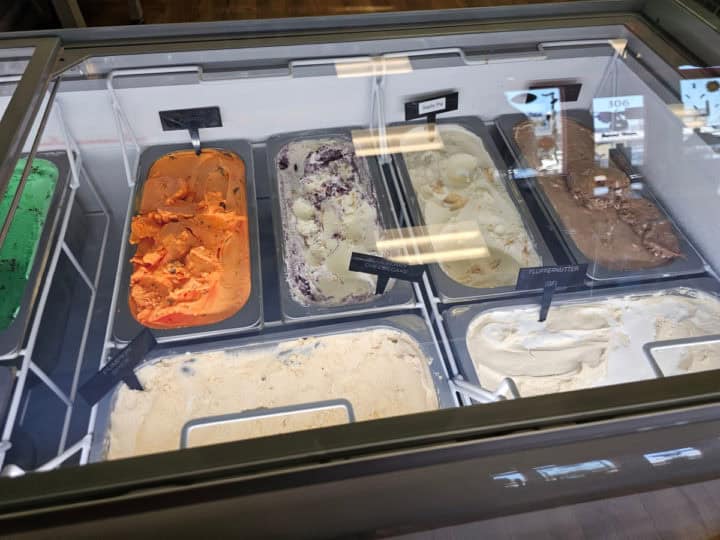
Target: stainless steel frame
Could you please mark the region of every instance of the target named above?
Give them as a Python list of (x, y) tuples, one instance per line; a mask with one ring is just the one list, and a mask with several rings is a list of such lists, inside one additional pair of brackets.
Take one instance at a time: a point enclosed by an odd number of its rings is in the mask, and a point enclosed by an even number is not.
[[(140, 510), (168, 525), (173, 517), (186, 533), (210, 515), (216, 517), (215, 527), (251, 528), (253, 516), (286, 511), (286, 519), (257, 525), (276, 532), (312, 531), (318, 522), (337, 535), (366, 532), (377, 528), (421, 526), (476, 517), (481, 500), (485, 517), (523, 508), (555, 504), (565, 498), (591, 498), (618, 490), (649, 489), (657, 483), (657, 473), (633, 466), (600, 487), (594, 478), (575, 488), (564, 486), (549, 496), (541, 487), (508, 500), (507, 492), (488, 489), (479, 476), (516, 460), (533, 468), (564, 457), (569, 460), (612, 452), (630, 452), (674, 438), (690, 438), (705, 443), (706, 460), (694, 463), (692, 468), (669, 469), (666, 478), (679, 482), (720, 475), (716, 449), (704, 435), (717, 432), (720, 372), (628, 384), (622, 387), (587, 390), (581, 403), (571, 394), (515, 400), (452, 410), (228, 444), (16, 478), (10, 488), (0, 487), (0, 522), (3, 532), (25, 531), (38, 527), (65, 524), (90, 531), (89, 516), (103, 516), (107, 527), (138, 527)], [(57, 34), (65, 47), (60, 57), (57, 37), (23, 79), (35, 98), (23, 97), (28, 108), (2, 120), (0, 131), (15, 135), (0, 141), (0, 180), (25, 139), (18, 129), (22, 119), (35, 115), (52, 72), (76, 77), (73, 66), (87, 57), (237, 48), (236, 67), (269, 46), (301, 47), (307, 44), (328, 43), (328, 50), (341, 51), (343, 42), (358, 41), (363, 54), (385, 53), (382, 46), (394, 38), (428, 38), (436, 47), (465, 34), (475, 34), (486, 52), (500, 52), (504, 44), (503, 31), (537, 31), (552, 42), (552, 27), (566, 31), (563, 39), (602, 38), (603, 29), (623, 27), (635, 62), (651, 64), (662, 79), (674, 76), (668, 66), (714, 60), (713, 39), (691, 43), (692, 55), (652, 27), (653, 13), (663, 10), (659, 25), (675, 36), (708, 35), (709, 23), (686, 17), (680, 26), (667, 23), (673, 15), (689, 13), (681, 2), (610, 0), (554, 5), (550, 14), (542, 5), (355, 17), (206, 24), (156, 28), (69, 30), (14, 35), (31, 41)], [(413, 286), (420, 301), (416, 306), (433, 329), (452, 378), (459, 373), (442, 321), (438, 302), (426, 276), (422, 284)], [(86, 461), (90, 440), (86, 435), (39, 469), (53, 468), (81, 451), (80, 462)], [(346, 503), (335, 516), (319, 516), (312, 508), (327, 509), (316, 501), (329, 496)], [(403, 506), (382, 504), (383, 498), (359, 504), (363, 495), (381, 490), (403, 499)], [(455, 391), (478, 400), (477, 391), (458, 378)], [(398, 192), (398, 181), (390, 167), (382, 167), (387, 182)], [(123, 69), (136, 58), (120, 57), (107, 71)], [(498, 398), (480, 393), (488, 402)]]

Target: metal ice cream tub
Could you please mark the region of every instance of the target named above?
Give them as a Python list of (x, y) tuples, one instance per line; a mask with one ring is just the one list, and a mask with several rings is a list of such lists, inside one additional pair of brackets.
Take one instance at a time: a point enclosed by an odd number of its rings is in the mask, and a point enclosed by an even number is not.
[(42, 277), (52, 249), (57, 229), (66, 206), (67, 197), (71, 174), (67, 153), (63, 151), (55, 152), (39, 152), (35, 154), (35, 159), (44, 159), (54, 164), (58, 171), (58, 177), (39, 240), (35, 249), (35, 253), (17, 315), (8, 327), (0, 333), (0, 358), (12, 358), (18, 354), (22, 347), (25, 339), (36, 299), (43, 281)]
[[(650, 268), (612, 270), (594, 261), (581, 252), (554, 206), (535, 177), (529, 177), (528, 181), (532, 191), (546, 217), (554, 226), (555, 230), (560, 236), (559, 241), (568, 255), (577, 263), (588, 263), (588, 277), (593, 280), (613, 282), (700, 274), (705, 272), (704, 262), (688, 239), (654, 195), (646, 180), (636, 194), (654, 204), (670, 222), (677, 237), (682, 255), (664, 264)], [(514, 127), (528, 118), (521, 114), (502, 115), (496, 120), (496, 124), (514, 160), (509, 166), (516, 170), (522, 170), (524, 174), (530, 174), (530, 169), (514, 137)], [(592, 131), (593, 123), (592, 116), (586, 111), (563, 111), (562, 113)]]
[[(540, 312), (540, 296), (535, 304), (527, 298), (504, 299), (477, 304), (449, 307), (442, 315), (457, 364), (462, 376), (469, 382), (478, 386), (491, 393), (496, 393), (499, 388), (488, 388), (479, 377), (468, 347), (467, 338), (469, 326), (479, 316), (495, 311), (506, 311), (536, 308)], [(605, 288), (598, 288), (572, 292), (559, 292), (555, 294), (550, 309), (550, 313), (556, 306), (599, 302), (613, 297), (644, 296), (663, 291), (684, 290), (695, 290), (705, 292), (720, 299), (720, 283), (712, 278), (705, 277), (632, 285), (622, 285)], [(608, 373), (601, 383), (593, 386), (601, 386), (654, 378), (658, 375), (648, 356), (640, 354), (638, 358), (626, 358), (623, 365), (616, 369), (608, 369)]]
[[(437, 120), (440, 125), (455, 125), (467, 130), (479, 138), (490, 157), (496, 171), (496, 180), (501, 183), (520, 216), (524, 230), (540, 259), (543, 266), (554, 265), (555, 262), (516, 185), (508, 177), (506, 167), (488, 131), (488, 127), (478, 117), (455, 117)], [(459, 282), (449, 276), (438, 263), (428, 264), (434, 286), (442, 303), (449, 303), (499, 297), (515, 296), (519, 294), (527, 294), (527, 291), (515, 291), (515, 284), (495, 287), (472, 287)], [(397, 153), (392, 155), (414, 226), (427, 226), (403, 154)], [(410, 127), (416, 124), (401, 124)], [(417, 122), (418, 127), (425, 125)]]
[[(387, 316), (363, 317), (354, 321), (332, 325), (305, 325), (291, 330), (266, 328), (261, 335), (243, 338), (226, 339), (203, 344), (184, 345), (169, 343), (162, 345), (151, 351), (136, 372), (165, 358), (181, 356), (190, 359), (192, 355), (214, 351), (247, 352), (267, 348), (285, 341), (309, 337), (319, 337), (370, 331), (378, 329), (396, 330), (412, 338), (428, 361), (428, 366), (439, 408), (458, 407), (456, 395), (450, 388), (442, 361), (433, 335), (423, 318), (413, 314), (400, 314)], [(271, 409), (260, 408), (247, 411), (229, 411), (226, 416), (195, 419), (188, 418), (184, 428), (178, 435), (178, 450), (183, 445), (181, 439), (187, 443), (188, 432), (202, 425), (256, 419), (271, 415), (286, 415), (301, 411), (326, 409), (330, 407), (341, 407), (347, 410), (348, 421), (354, 421), (353, 406), (343, 399), (335, 399), (328, 402), (299, 403), (294, 406)], [(91, 462), (105, 459), (109, 443), (110, 419), (117, 400), (119, 387), (105, 396), (98, 404), (97, 420), (90, 456)]]
[[(251, 277), (251, 290), (247, 301), (237, 313), (217, 323), (173, 329), (151, 329), (157, 342), (167, 342), (224, 335), (257, 329), (262, 323), (262, 294), (260, 257), (254, 179), (254, 170), (251, 146), (249, 142), (237, 140), (207, 142), (202, 148), (232, 152), (241, 158), (245, 164), (247, 212)], [(128, 244), (130, 220), (124, 234), (123, 243), (126, 247), (121, 275), (118, 284), (118, 296), (113, 329), (114, 338), (119, 342), (127, 343), (137, 336), (144, 327), (133, 317), (128, 301), (130, 277), (134, 269), (130, 260), (136, 248)], [(188, 144), (172, 144), (151, 147), (145, 150), (140, 157), (137, 182), (134, 191), (134, 202), (130, 209), (130, 216), (137, 215), (144, 185), (150, 169), (156, 160), (173, 151), (192, 149)]]
[[(353, 313), (376, 313), (402, 309), (416, 302), (412, 284), (408, 282), (391, 280), (384, 292), (379, 295), (374, 295), (367, 300), (349, 301), (342, 305), (325, 305), (319, 302), (309, 302), (305, 305), (293, 298), (288, 280), (289, 268), (287, 260), (287, 215), (288, 210), (282, 197), (283, 189), (279, 184), (279, 178), (276, 162), (279, 152), (291, 142), (319, 139), (335, 139), (352, 142), (351, 128), (304, 131), (273, 136), (267, 142), (267, 162), (273, 201), (273, 218), (276, 242), (277, 259), (280, 263), (279, 281), (282, 312), (284, 320), (315, 319), (325, 319)], [(360, 166), (359, 175), (367, 175), (370, 188), (375, 199), (377, 214), (381, 229), (398, 229), (398, 220), (393, 210), (390, 195), (376, 159), (357, 157)]]

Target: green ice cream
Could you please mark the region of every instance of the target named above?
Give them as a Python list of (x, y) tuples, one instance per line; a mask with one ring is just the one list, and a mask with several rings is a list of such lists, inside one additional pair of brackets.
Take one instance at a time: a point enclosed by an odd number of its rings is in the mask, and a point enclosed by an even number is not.
[[(49, 160), (35, 158), (6, 238), (0, 249), (0, 330), (6, 330), (17, 316), (33, 264), (34, 259), (49, 207), (51, 203), (59, 173), (57, 167)], [(0, 203), (0, 225), (7, 215), (27, 160), (23, 158), (18, 161), (5, 194)]]

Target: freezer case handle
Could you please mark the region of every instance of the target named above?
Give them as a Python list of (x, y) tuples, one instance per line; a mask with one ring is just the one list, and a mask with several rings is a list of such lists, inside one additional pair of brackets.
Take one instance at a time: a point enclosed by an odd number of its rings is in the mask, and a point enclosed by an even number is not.
[(182, 428), (180, 444), (181, 449), (188, 448), (188, 441), (191, 430), (207, 426), (255, 420), (272, 417), (286, 416), (314, 411), (320, 411), (341, 408), (345, 409), (347, 414), (349, 423), (355, 422), (355, 414), (351, 403), (346, 399), (334, 399), (279, 407), (255, 409), (238, 413), (233, 413), (208, 417), (198, 418), (188, 421)]

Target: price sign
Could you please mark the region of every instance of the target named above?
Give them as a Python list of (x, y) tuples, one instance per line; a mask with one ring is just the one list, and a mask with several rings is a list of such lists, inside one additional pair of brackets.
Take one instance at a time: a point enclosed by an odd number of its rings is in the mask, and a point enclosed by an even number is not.
[(642, 95), (631, 95), (627, 96), (617, 96), (598, 98), (593, 99), (593, 117), (594, 137), (596, 143), (604, 143), (640, 140), (644, 139), (644, 99)]
[(156, 346), (156, 342), (150, 330), (146, 328), (125, 347), (116, 352), (110, 360), (96, 373), (80, 387), (79, 392), (88, 404), (95, 404), (123, 380), (131, 389), (143, 391), (143, 387), (135, 375), (134, 370), (145, 358), (148, 352)]

